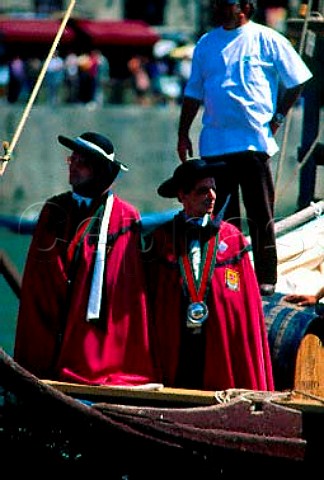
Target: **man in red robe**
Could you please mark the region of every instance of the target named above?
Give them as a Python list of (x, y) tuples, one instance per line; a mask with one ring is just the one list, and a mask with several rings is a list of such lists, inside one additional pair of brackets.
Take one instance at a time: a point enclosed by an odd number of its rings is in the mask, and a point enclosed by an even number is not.
[(139, 217), (137, 209), (114, 194), (110, 187), (120, 171), (129, 169), (116, 159), (113, 146), (109, 139), (97, 133), (87, 132), (74, 139), (58, 136), (59, 142), (72, 151), (67, 160), (72, 191), (63, 193), (48, 200), (43, 208), (33, 237), (24, 271), (14, 353), (15, 360), (38, 377), (80, 383), (122, 385), (133, 385), (146, 383), (154, 380), (148, 336), (148, 313), (144, 274), (140, 248), (140, 233), (136, 227)]
[(156, 361), (160, 368), (161, 380), (165, 386), (209, 390), (222, 390), (232, 388), (241, 388), (257, 390), (273, 390), (273, 377), (266, 329), (260, 294), (255, 274), (248, 252), (246, 239), (235, 226), (221, 220), (221, 213), (215, 218), (213, 214), (216, 196), (215, 177), (219, 176), (221, 165), (206, 164), (205, 160), (193, 159), (178, 166), (171, 177), (160, 185), (157, 192), (164, 198), (178, 198), (184, 208), (171, 220), (156, 229), (151, 236), (145, 265), (147, 271), (153, 317), (153, 327)]

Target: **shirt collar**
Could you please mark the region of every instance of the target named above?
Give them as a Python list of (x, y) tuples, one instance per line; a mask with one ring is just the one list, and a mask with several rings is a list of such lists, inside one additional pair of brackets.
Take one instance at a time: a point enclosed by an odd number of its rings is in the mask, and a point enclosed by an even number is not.
[(195, 225), (204, 227), (205, 226), (209, 223), (210, 219), (210, 215), (206, 213), (203, 217), (192, 217), (184, 213), (184, 217), (186, 222), (190, 222), (191, 224), (195, 224)]
[(79, 206), (83, 203), (81, 202), (85, 202), (87, 207), (89, 207), (93, 199), (89, 197), (85, 197), (74, 192), (72, 192), (72, 198), (77, 202)]

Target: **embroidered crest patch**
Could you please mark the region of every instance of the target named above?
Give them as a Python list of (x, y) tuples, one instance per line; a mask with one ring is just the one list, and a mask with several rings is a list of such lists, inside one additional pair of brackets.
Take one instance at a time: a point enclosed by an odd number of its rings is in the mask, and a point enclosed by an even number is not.
[(225, 283), (227, 287), (231, 290), (236, 291), (238, 291), (240, 287), (240, 277), (239, 272), (234, 270), (230, 268), (226, 268), (225, 271)]

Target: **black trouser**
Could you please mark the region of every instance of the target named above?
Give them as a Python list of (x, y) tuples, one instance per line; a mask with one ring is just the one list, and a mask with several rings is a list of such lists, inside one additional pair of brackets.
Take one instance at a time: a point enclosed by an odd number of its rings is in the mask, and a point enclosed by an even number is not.
[(252, 247), (255, 271), (259, 284), (277, 284), (277, 255), (274, 228), (274, 184), (267, 154), (260, 152), (249, 151), (210, 157), (201, 157), (209, 163), (222, 161), (227, 164), (221, 179), (216, 178), (216, 207), (217, 211), (223, 204), (229, 192), (231, 197), (223, 218), (242, 229), (242, 219), (240, 210), (239, 193), (240, 188), (245, 209)]

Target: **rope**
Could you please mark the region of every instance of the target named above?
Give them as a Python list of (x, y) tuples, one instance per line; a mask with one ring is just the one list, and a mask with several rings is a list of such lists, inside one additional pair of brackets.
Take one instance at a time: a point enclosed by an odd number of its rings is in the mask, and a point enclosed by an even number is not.
[(303, 396), (310, 399), (314, 400), (321, 403), (322, 404), (324, 404), (324, 398), (304, 391), (297, 390), (293, 390), (292, 393), (298, 396), (302, 395)]
[[(219, 404), (223, 404), (228, 403), (237, 398), (240, 400), (248, 402), (252, 405), (262, 402), (274, 402), (279, 401), (279, 405), (283, 405), (282, 402), (291, 402), (294, 397), (304, 397), (317, 402), (324, 405), (324, 398), (310, 393), (306, 391), (299, 390), (295, 390), (281, 392), (263, 391), (258, 391), (235, 388), (231, 388), (233, 389), (229, 389), (215, 392), (215, 398)], [(292, 408), (290, 404), (288, 407)]]
[(2, 176), (10, 159), (10, 157), (15, 147), (22, 132), (25, 123), (38, 93), (47, 70), (49, 64), (57, 48), (59, 42), (66, 26), (68, 20), (70, 16), (76, 0), (70, 0), (69, 6), (64, 16), (47, 57), (43, 65), (39, 75), (33, 89), (17, 128), (15, 132), (12, 140), (10, 144), (5, 141), (3, 145), (5, 152), (4, 156), (0, 157), (0, 161), (2, 162), (0, 169), (0, 176)]
[[(302, 159), (298, 164), (296, 168), (292, 173), (293, 174), (289, 175), (286, 181), (283, 186), (282, 185), (281, 191), (286, 192), (289, 186), (293, 182), (301, 168), (305, 165), (309, 158), (313, 153), (320, 138), (320, 133), (319, 133), (314, 140), (309, 149), (306, 153)], [(279, 198), (279, 194), (276, 194), (276, 198)]]
[(252, 403), (264, 401), (272, 401), (278, 399), (286, 399), (291, 396), (292, 392), (283, 392), (261, 391), (250, 390), (246, 389), (234, 388), (215, 392), (215, 398), (217, 402), (222, 404), (230, 402), (236, 398)]
[[(278, 194), (277, 189), (282, 170), (283, 158), (285, 157), (287, 148), (288, 140), (288, 136), (292, 117), (293, 109), (291, 108), (288, 112), (286, 119), (283, 135), (282, 145), (278, 160), (277, 167), (275, 183), (276, 189), (275, 198), (278, 198)], [(305, 42), (307, 31), (309, 19), (311, 15), (312, 7), (313, 2), (309, 2), (311, 3), (307, 6), (307, 10), (302, 30), (300, 43), (298, 51), (299, 54), (302, 55), (304, 50)], [(303, 159), (302, 164), (305, 164), (306, 159)], [(308, 160), (311, 153), (311, 151), (307, 157)], [(316, 147), (312, 145), (313, 149)], [(299, 168), (302, 166), (300, 164)]]
[(218, 403), (223, 404), (228, 403), (232, 401), (237, 398), (240, 400), (245, 401), (253, 405), (254, 403), (265, 402), (279, 401), (281, 405), (281, 401), (286, 402), (291, 402), (294, 397), (304, 397), (317, 402), (324, 404), (324, 398), (310, 393), (306, 391), (298, 390), (292, 389), (294, 390), (280, 392), (266, 391), (258, 391), (245, 389), (234, 388), (215, 392), (215, 397)]

